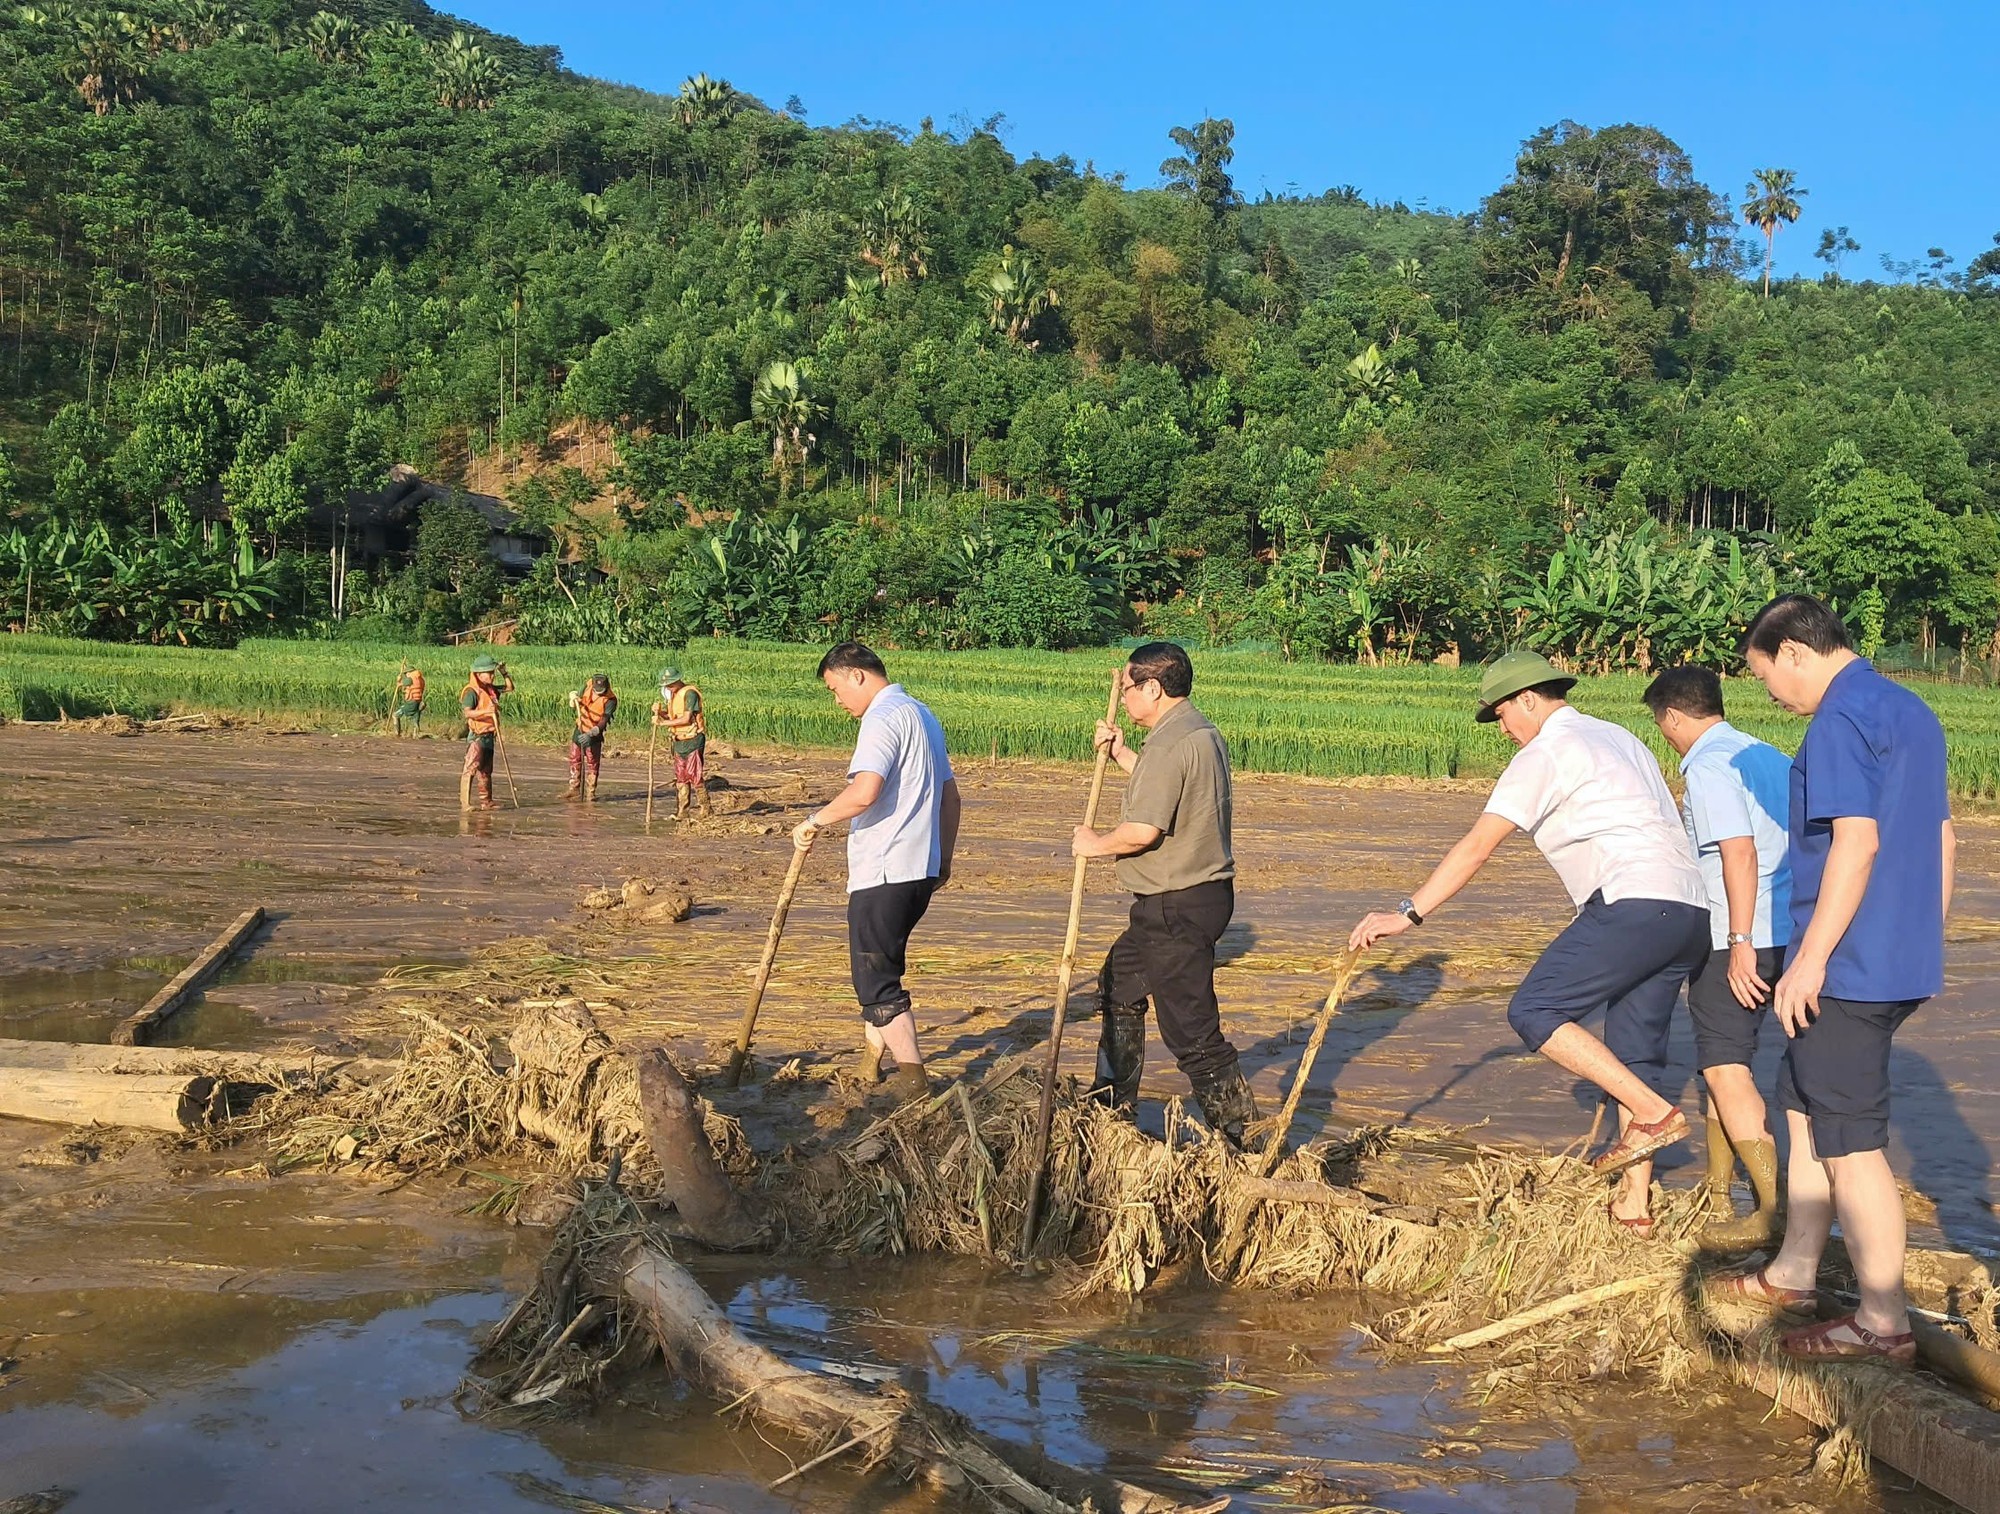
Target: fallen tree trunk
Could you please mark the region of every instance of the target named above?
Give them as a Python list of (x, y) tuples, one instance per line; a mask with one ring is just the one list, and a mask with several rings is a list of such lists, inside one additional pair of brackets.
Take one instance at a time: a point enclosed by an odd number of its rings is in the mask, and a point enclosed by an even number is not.
[(399, 1068), (399, 1061), (317, 1054), (235, 1052), (192, 1048), (108, 1045), (0, 1038), (0, 1069), (73, 1073), (205, 1075), (235, 1082), (277, 1085), (296, 1075), (337, 1072), (364, 1079)]
[(238, 917), (176, 977), (140, 1010), (118, 1026), (113, 1035), (114, 1042), (124, 1045), (144, 1044), (159, 1025), (177, 1011), (263, 923), (265, 916), (261, 906), (254, 906)]
[(740, 1194), (723, 1171), (708, 1140), (693, 1093), (665, 1051), (655, 1047), (635, 1057), (640, 1112), (647, 1143), (661, 1169), (661, 1197), (672, 1203), (684, 1232), (702, 1245), (717, 1250), (752, 1250), (768, 1244), (772, 1230), (771, 1219)]
[(161, 1073), (68, 1072), (0, 1067), (0, 1116), (79, 1126), (114, 1126), (180, 1133), (204, 1128), (246, 1108), (253, 1097), (253, 1089), (208, 1076)]
[(890, 1460), (925, 1467), (939, 1482), (973, 1491), (993, 1507), (1023, 1514), (1080, 1514), (1087, 1501), (1116, 1514), (1217, 1514), (1229, 1499), (1192, 1504), (1056, 1464), (989, 1440), (959, 1418), (887, 1385), (871, 1392), (849, 1381), (798, 1367), (742, 1337), (692, 1276), (660, 1251), (642, 1247), (624, 1273), (623, 1292), (667, 1357), (690, 1380), (769, 1426), (826, 1448), (791, 1475), (854, 1453), (868, 1466)]
[(1739, 1382), (1826, 1430), (1848, 1430), (1873, 1457), (1975, 1514), (2000, 1514), (2000, 1414), (1922, 1376), (1883, 1366), (1810, 1367), (1775, 1361), (1759, 1353), (1768, 1318), (1753, 1310), (1737, 1308), (1709, 1297), (1706, 1308), (1713, 1323), (1741, 1347), (1731, 1362)]

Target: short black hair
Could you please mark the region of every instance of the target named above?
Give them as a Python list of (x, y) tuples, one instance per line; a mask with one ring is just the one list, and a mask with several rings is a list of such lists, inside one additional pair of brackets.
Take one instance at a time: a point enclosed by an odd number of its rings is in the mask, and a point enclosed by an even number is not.
[(1191, 693), (1194, 675), (1191, 661), (1186, 651), (1176, 643), (1160, 641), (1143, 644), (1132, 651), (1127, 661), (1133, 685), (1157, 679), (1164, 694), (1174, 698), (1187, 698)]
[(831, 647), (820, 660), (816, 677), (823, 679), (831, 672), (859, 670), (887, 678), (886, 668), (880, 657), (869, 647), (859, 641), (845, 641)]
[(1535, 693), (1541, 700), (1566, 702), (1576, 680), (1565, 678), (1560, 678), (1533, 685), (1519, 693)]
[(1804, 593), (1781, 595), (1762, 608), (1752, 620), (1741, 643), (1745, 653), (1754, 652), (1774, 658), (1783, 642), (1794, 642), (1822, 655), (1854, 648), (1848, 630), (1837, 614), (1821, 601)]
[(1718, 674), (1709, 668), (1694, 666), (1681, 666), (1665, 670), (1652, 680), (1642, 695), (1642, 701), (1657, 719), (1671, 708), (1694, 718), (1721, 717), (1725, 714), (1721, 680)]

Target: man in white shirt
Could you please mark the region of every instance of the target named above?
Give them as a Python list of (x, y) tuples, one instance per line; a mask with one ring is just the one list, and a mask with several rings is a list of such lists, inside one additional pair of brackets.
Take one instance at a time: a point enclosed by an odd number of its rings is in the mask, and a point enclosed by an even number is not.
[[(1751, 1068), (1767, 1001), (1782, 972), (1790, 932), (1791, 876), (1788, 824), (1792, 758), (1733, 727), (1725, 719), (1721, 679), (1711, 669), (1679, 666), (1657, 675), (1642, 696), (1668, 745), (1679, 755), (1686, 788), (1682, 807), (1686, 830), (1704, 878), (1711, 918), (1711, 954), (1689, 979), (1687, 997), (1696, 1037), (1697, 1063), (1709, 1090), (1708, 1183), (1712, 1205), (1727, 1219), (1704, 1229), (1697, 1241), (1707, 1251), (1725, 1252), (1767, 1248), (1780, 1239), (1777, 1154)], [(1751, 1215), (1735, 1218), (1731, 1194), (1734, 1163), (1741, 1159), (1757, 1202)]]
[[(1611, 1218), (1641, 1237), (1650, 1234), (1651, 1157), (1689, 1135), (1686, 1117), (1647, 1081), (1663, 1071), (1669, 1023), (1683, 981), (1708, 955), (1708, 910), (1701, 875), (1687, 849), (1679, 815), (1652, 753), (1626, 729), (1574, 711), (1564, 697), (1575, 681), (1532, 652), (1510, 652), (1489, 665), (1481, 678), (1477, 720), (1495, 722), (1520, 749), (1496, 784), (1484, 813), (1416, 891), (1393, 911), (1370, 913), (1350, 933), (1355, 951), (1413, 928), (1462, 889), (1515, 829), (1528, 832), (1560, 877), (1579, 913), (1525, 976), (1509, 1005), (1508, 1020), (1527, 1046), (1603, 1090), (1620, 1108), (1620, 1136), (1592, 1165), (1599, 1173), (1624, 1175), (1610, 1208)], [(1578, 1022), (1600, 1009), (1607, 1014), (1603, 1041)]]
[(928, 1092), (910, 995), (903, 983), (909, 939), (936, 891), (949, 880), (960, 816), (960, 800), (940, 724), (929, 709), (888, 679), (881, 658), (865, 645), (849, 641), (831, 648), (820, 661), (819, 675), (840, 706), (862, 723), (843, 792), (793, 830), (794, 845), (807, 849), (822, 828), (848, 820), (848, 919), (852, 981), (861, 1009), (872, 1069), (886, 1052), (896, 1061), (895, 1092), (907, 1101)]

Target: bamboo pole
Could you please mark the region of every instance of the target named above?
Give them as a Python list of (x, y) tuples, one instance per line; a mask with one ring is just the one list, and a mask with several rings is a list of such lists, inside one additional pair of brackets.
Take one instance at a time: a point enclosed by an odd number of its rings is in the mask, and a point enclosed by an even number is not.
[(652, 823), (655, 798), (655, 757), (658, 728), (658, 722), (654, 721), (649, 732), (648, 755), (648, 778), (645, 817), (645, 825), (648, 832)]
[(1328, 1030), (1331, 1020), (1358, 970), (1361, 953), (1350, 949), (1323, 1005), (1284, 1104), (1274, 1122), (1270, 1139), (1257, 1160), (1254, 1175), (1266, 1178), (1274, 1170), (1295, 1117), (1311, 1072)]
[[(1075, 859), (1063, 951), (1060, 961), (1049, 1041), (1049, 1053), (1038, 1110), (1034, 1153), (1019, 1249), (1024, 1260), (1032, 1254), (1038, 1226), (1045, 1177), (1060, 1054), (1077, 949), (1088, 859), (1080, 856)], [(1093, 828), (1106, 776), (1111, 743), (1094, 743), (1098, 751), (1082, 824)], [(1122, 666), (1113, 674), (1105, 718), (1107, 724), (1117, 719), (1125, 672)]]
[[(511, 765), (506, 752), (502, 735), (497, 692), (493, 711), (495, 727), (494, 731), (496, 746), (509, 787), (513, 808), (519, 809), (518, 792), (511, 771)], [(507, 672), (503, 663), (500, 668), (503, 673)], [(509, 681), (511, 692), (511, 677)]]
[(1471, 1331), (1456, 1335), (1426, 1348), (1430, 1353), (1451, 1353), (1481, 1346), (1605, 1301), (1667, 1285), (1680, 1275), (1677, 1269), (1634, 1276), (1566, 1295)]
[(760, 962), (754, 978), (738, 1034), (724, 1077), (725, 1087), (738, 1088), (747, 1061), (755, 1024), (774, 963), (781, 937), (805, 861), (812, 845), (798, 846), (795, 842), (793, 853), (772, 918)]

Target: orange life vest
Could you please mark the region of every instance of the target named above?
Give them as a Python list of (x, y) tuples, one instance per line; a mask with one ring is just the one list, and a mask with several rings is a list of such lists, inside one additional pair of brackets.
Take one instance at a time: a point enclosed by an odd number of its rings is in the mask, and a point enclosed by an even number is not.
[(663, 710), (671, 738), (678, 741), (692, 740), (706, 734), (705, 713), (699, 706), (689, 709), (689, 695), (699, 700), (699, 691), (692, 684), (681, 684), (669, 697)]
[(489, 686), (482, 685), (472, 679), (467, 685), (464, 693), (474, 695), (477, 701), (476, 706), (465, 709), (465, 719), (469, 734), (474, 735), (496, 734), (497, 728), (498, 692)]
[(615, 699), (615, 695), (608, 687), (602, 695), (594, 694), (588, 686), (579, 694), (576, 708), (576, 728), (581, 731), (593, 730), (605, 724), (609, 705)]
[(421, 703), (424, 699), (426, 687), (424, 676), (419, 670), (411, 669), (404, 675), (403, 682), (405, 691), (404, 698), (408, 703)]

